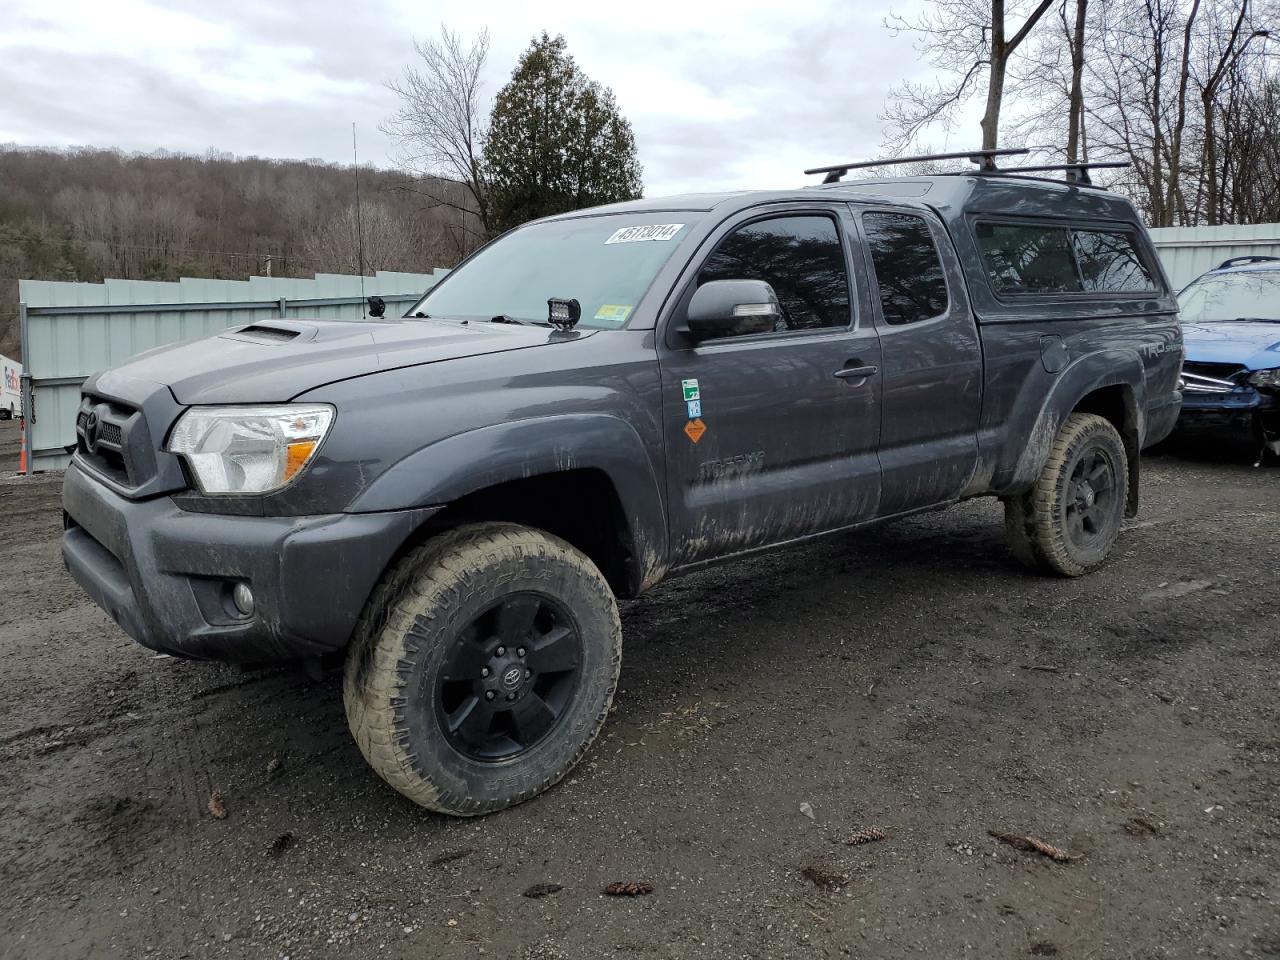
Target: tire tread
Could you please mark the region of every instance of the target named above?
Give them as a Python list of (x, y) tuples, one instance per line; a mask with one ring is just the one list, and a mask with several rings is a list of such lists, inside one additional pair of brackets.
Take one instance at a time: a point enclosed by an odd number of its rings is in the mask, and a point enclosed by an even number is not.
[(1124, 445), (1112, 422), (1095, 414), (1071, 413), (1053, 441), (1048, 457), (1034, 486), (1027, 493), (1005, 499), (1006, 536), (1012, 553), (1024, 565), (1043, 572), (1070, 577), (1082, 576), (1099, 568), (1105, 561), (1115, 538), (1097, 562), (1083, 564), (1072, 555), (1067, 545), (1064, 531), (1057, 521), (1062, 474), (1074, 457), (1074, 451), (1079, 444), (1095, 435), (1102, 435), (1113, 441), (1113, 456), (1117, 456), (1117, 482), (1122, 502), (1127, 492), (1128, 464)]
[[(452, 815), (475, 816), (506, 807), (542, 792), (562, 779), (588, 749), (612, 706), (621, 654), (621, 627), (615, 598), (603, 575), (586, 556), (566, 542), (540, 530), (504, 523), (486, 523), (459, 527), (443, 533), (408, 552), (385, 576), (373, 592), (354, 630), (344, 669), (343, 694), (350, 731), (367, 762), (394, 789), (423, 807)], [(535, 785), (516, 796), (491, 800), (467, 799), (457, 803), (446, 800), (440, 787), (409, 750), (403, 723), (398, 719), (407, 699), (403, 696), (404, 677), (415, 651), (407, 646), (410, 628), (422, 620), (430, 622), (440, 608), (466, 581), (477, 560), (502, 553), (521, 565), (530, 557), (570, 565), (598, 593), (612, 615), (612, 670), (606, 696), (589, 737), (562, 763)]]

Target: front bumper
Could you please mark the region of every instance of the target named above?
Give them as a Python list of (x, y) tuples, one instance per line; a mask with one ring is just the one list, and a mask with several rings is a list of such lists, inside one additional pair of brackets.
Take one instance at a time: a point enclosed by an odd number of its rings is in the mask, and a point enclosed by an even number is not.
[(1227, 394), (1201, 394), (1190, 391), (1184, 394), (1182, 409), (1177, 425), (1180, 431), (1222, 430), (1227, 431), (1252, 431), (1262, 418), (1263, 422), (1280, 421), (1280, 399), (1275, 392), (1247, 386), (1242, 386)]
[[(377, 580), (406, 539), (438, 508), (374, 513), (291, 517), (234, 516), (183, 511), (167, 496), (140, 501), (126, 500), (73, 464), (66, 471), (62, 496), (66, 527), (62, 542), (63, 561), (75, 580), (134, 640), (154, 650), (183, 657), (239, 662), (279, 661), (342, 650)], [(248, 583), (256, 600), (253, 615), (241, 617), (230, 602), (230, 589), (238, 582)]]

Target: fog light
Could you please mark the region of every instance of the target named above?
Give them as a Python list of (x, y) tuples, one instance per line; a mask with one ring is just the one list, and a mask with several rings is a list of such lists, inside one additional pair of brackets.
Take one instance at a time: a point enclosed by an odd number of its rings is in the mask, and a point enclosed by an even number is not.
[(235, 585), (232, 592), (232, 600), (238, 612), (244, 617), (251, 617), (254, 611), (255, 605), (253, 593), (247, 584), (242, 582)]

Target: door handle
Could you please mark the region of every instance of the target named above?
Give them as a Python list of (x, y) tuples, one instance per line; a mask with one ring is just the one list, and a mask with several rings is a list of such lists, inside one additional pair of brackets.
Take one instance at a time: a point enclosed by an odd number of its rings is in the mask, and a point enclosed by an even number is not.
[(856, 366), (847, 366), (835, 372), (834, 376), (841, 379), (862, 379), (874, 375), (878, 373), (878, 367), (874, 365), (860, 365)]

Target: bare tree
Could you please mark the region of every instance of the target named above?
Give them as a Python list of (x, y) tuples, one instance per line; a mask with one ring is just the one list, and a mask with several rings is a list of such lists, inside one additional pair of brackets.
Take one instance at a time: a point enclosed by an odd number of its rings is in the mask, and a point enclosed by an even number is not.
[(380, 270), (414, 270), (417, 259), (411, 229), (398, 205), (388, 200), (363, 201), (359, 210), (352, 204), (321, 227), (305, 245), (306, 256), (321, 270), (349, 274), (365, 273), (372, 274)]
[(1048, 22), (1010, 68), (1008, 87), (1017, 94), (1006, 128), (1021, 142), (1039, 144), (1040, 149), (1058, 159), (1073, 163), (1088, 160), (1087, 116), (1084, 105), (1085, 60), (1096, 31), (1095, 18), (1090, 18), (1088, 0), (1059, 0), (1052, 28)]
[[(1068, 95), (1068, 120), (1069, 126), (1066, 153), (1068, 163), (1087, 161), (1087, 153), (1083, 91), (1083, 74), (1085, 54), (1088, 0), (1075, 0), (1074, 23), (1070, 33), (1071, 80)], [(1062, 16), (1064, 31), (1066, 26), (1066, 3), (1064, 2)]]
[(1239, 79), (1236, 68), (1254, 40), (1265, 40), (1269, 35), (1269, 30), (1253, 26), (1250, 0), (1241, 0), (1236, 10), (1230, 10), (1231, 4), (1215, 3), (1211, 1), (1204, 49), (1194, 77), (1199, 93), (1203, 142), (1203, 162), (1201, 166), (1203, 176), (1204, 220), (1211, 225), (1220, 223), (1222, 200), (1219, 167), (1219, 126), (1218, 107), (1223, 85), (1234, 76)]
[[(928, 126), (938, 122), (951, 130), (956, 109), (976, 95), (985, 67), (986, 79), (986, 106), (981, 122), (983, 150), (997, 148), (1006, 79), (1012, 60), (1054, 0), (1026, 0), (937, 0), (928, 11), (911, 21), (900, 15), (891, 15), (884, 25), (895, 32), (916, 34), (918, 52), (945, 76), (934, 85), (905, 82), (896, 88), (881, 118), (891, 131), (885, 142), (890, 149), (901, 150), (913, 145)], [(1022, 21), (1010, 34), (1010, 16)]]
[[(418, 175), (414, 192), (425, 199), (429, 207), (445, 206), (477, 219), (482, 229), (469, 228), (479, 239), (490, 227), (488, 192), (482, 161), (488, 115), (481, 103), (482, 83), (489, 50), (489, 32), (483, 31), (469, 45), (457, 34), (442, 26), (439, 39), (414, 42), (422, 64), (417, 68), (406, 68), (403, 77), (386, 85), (402, 99), (399, 110), (381, 126), (382, 131), (399, 142), (404, 165)], [(461, 185), (470, 203), (459, 203), (453, 192), (442, 188), (441, 180)]]
[[(1241, 128), (1240, 119), (1247, 114), (1256, 118), (1257, 93), (1268, 85), (1269, 67), (1259, 48), (1270, 32), (1265, 26), (1277, 16), (1276, 0), (1111, 0), (1101, 5), (1085, 74), (1086, 113), (1098, 147), (1131, 160), (1132, 172), (1116, 182), (1132, 194), (1154, 226), (1223, 222), (1235, 185), (1227, 182), (1236, 167), (1222, 155), (1224, 151), (1263, 149), (1266, 139)], [(1254, 217), (1240, 207), (1236, 217)]]

